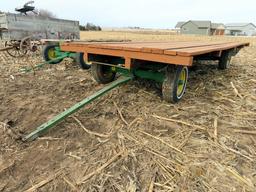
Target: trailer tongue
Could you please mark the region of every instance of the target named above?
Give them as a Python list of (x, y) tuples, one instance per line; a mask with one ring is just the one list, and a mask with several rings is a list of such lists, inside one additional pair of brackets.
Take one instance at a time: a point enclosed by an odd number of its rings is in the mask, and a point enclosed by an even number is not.
[(106, 86), (92, 95), (81, 101), (65, 111), (59, 114), (53, 118), (49, 121), (45, 123), (40, 126), (34, 131), (28, 135), (23, 138), (23, 141), (31, 141), (35, 139), (57, 124), (62, 121), (67, 117), (71, 115), (86, 105), (90, 103), (104, 94), (117, 87), (131, 80), (133, 78), (131, 77), (123, 77), (119, 79)]

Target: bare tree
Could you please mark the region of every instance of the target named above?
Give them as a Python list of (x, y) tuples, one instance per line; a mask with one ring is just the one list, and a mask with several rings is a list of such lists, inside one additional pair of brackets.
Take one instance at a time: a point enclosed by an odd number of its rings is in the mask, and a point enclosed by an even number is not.
[(88, 23), (84, 26), (80, 26), (80, 30), (85, 31), (101, 31), (102, 30), (100, 26), (97, 26), (92, 23)]
[(32, 12), (28, 12), (27, 15), (33, 16), (31, 15), (36, 15), (48, 18), (57, 18), (57, 16), (55, 14), (48, 10), (44, 9), (36, 9)]
[(57, 16), (55, 14), (48, 10), (44, 9), (39, 9), (38, 11), (37, 9), (37, 14), (40, 16), (52, 18), (57, 18)]

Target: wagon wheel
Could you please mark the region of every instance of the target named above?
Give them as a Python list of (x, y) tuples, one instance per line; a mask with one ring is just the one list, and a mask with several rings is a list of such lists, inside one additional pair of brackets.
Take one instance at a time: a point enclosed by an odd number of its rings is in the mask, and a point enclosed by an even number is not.
[(81, 68), (87, 70), (85, 69), (90, 69), (91, 67), (91, 65), (85, 62), (84, 57), (84, 53), (76, 53), (75, 57), (74, 58), (75, 61)]
[[(56, 60), (56, 59), (58, 56), (56, 54), (56, 47), (58, 47), (58, 45), (52, 45), (48, 44), (50, 45), (45, 45), (43, 48), (42, 55), (43, 53), (43, 57), (45, 61), (49, 62), (49, 64), (56, 64), (60, 63), (63, 59)], [(50, 61), (53, 60), (55, 61)]]
[(162, 86), (162, 91), (163, 99), (168, 102), (176, 103), (179, 101), (180, 101), (184, 94), (185, 93), (188, 76), (188, 68), (184, 66), (178, 66), (174, 68), (173, 68), (170, 66), (168, 66), (165, 79)]
[(225, 51), (221, 54), (221, 56), (219, 60), (218, 68), (222, 70), (228, 69), (230, 66), (231, 60), (232, 54), (231, 56), (231, 51), (227, 51), (229, 50)]
[(31, 37), (26, 37), (22, 39), (20, 43), (20, 49), (24, 54), (25, 55), (31, 48)]
[(98, 64), (93, 63), (91, 67), (91, 70), (93, 78), (99, 83), (104, 84), (105, 84), (112, 82), (115, 78), (116, 74), (117, 73), (113, 71), (111, 66), (109, 66)]
[(10, 56), (15, 57), (15, 58), (24, 56), (27, 53), (23, 51), (21, 51), (20, 46), (20, 42), (15, 40), (9, 40), (11, 41), (6, 41), (5, 43), (5, 47), (13, 47), (13, 49), (11, 49), (7, 50), (7, 52)]

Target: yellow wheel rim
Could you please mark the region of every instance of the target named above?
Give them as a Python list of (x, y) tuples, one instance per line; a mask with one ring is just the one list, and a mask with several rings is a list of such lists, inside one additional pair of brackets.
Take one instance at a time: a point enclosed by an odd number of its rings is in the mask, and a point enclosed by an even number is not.
[(55, 59), (56, 58), (55, 49), (53, 48), (48, 51), (48, 56), (50, 60)]
[(183, 68), (179, 76), (178, 81), (177, 92), (177, 96), (180, 97), (183, 93), (186, 85), (187, 73), (186, 68)]

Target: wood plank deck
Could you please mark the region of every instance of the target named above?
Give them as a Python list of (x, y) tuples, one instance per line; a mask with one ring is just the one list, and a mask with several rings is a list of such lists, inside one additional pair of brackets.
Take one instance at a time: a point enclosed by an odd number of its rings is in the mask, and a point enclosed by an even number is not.
[(241, 48), (250, 44), (248, 43), (224, 42), (199, 42), (183, 41), (149, 42), (115, 42), (111, 43), (107, 42), (98, 42), (94, 43), (90, 42), (74, 41), (76, 42), (69, 42), (61, 44), (61, 49), (64, 51), (81, 52), (85, 53), (85, 60), (88, 54), (95, 54), (122, 57), (127, 60), (125, 64), (127, 68), (131, 67), (130, 60), (133, 59), (139, 59), (158, 62), (162, 62), (170, 64), (186, 65), (188, 66), (192, 65), (193, 61), (193, 57), (204, 54), (217, 52), (221, 53), (221, 51), (238, 48)]

